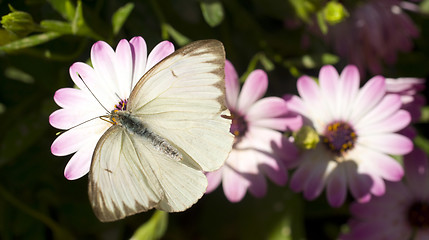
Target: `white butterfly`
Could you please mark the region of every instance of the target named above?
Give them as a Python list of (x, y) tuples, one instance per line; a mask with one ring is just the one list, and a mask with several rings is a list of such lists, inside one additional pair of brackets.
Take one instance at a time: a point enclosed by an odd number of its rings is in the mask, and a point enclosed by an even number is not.
[(153, 67), (141, 78), (132, 91), (127, 103), (126, 110), (115, 110), (108, 116), (114, 124), (104, 133), (98, 142), (93, 155), (89, 176), (89, 197), (96, 216), (103, 222), (113, 221), (154, 208), (170, 212), (184, 211), (198, 201), (206, 191), (207, 181), (203, 171), (213, 171), (222, 166), (232, 147), (233, 137), (229, 130), (231, 121), (223, 115), (230, 115), (225, 105), (224, 69), (225, 55), (222, 43), (216, 40), (204, 40), (194, 42), (176, 51)]

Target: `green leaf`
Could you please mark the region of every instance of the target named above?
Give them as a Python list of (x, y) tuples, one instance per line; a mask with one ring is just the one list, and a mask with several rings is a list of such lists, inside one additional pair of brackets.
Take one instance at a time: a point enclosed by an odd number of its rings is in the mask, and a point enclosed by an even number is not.
[(53, 20), (42, 20), (40, 24), (42, 28), (48, 31), (57, 32), (65, 34), (71, 34), (72, 32), (72, 27), (69, 23), (61, 21)]
[(167, 228), (168, 224), (168, 213), (164, 212), (165, 211), (156, 210), (150, 220), (140, 226), (135, 232), (131, 238), (131, 240), (153, 240), (160, 239), (164, 234)]
[(119, 31), (127, 19), (131, 12), (134, 8), (134, 3), (127, 3), (127, 4), (118, 9), (113, 15), (112, 18), (112, 22), (113, 32), (115, 36)]
[[(191, 42), (191, 40), (182, 34), (180, 33), (171, 26), (172, 25), (166, 24), (162, 24), (162, 28), (168, 33), (167, 37), (167, 39), (169, 34), (173, 39), (179, 46), (183, 46)], [(165, 35), (164, 37), (166, 37)]]
[(323, 34), (326, 34), (328, 32), (328, 28), (326, 23), (325, 20), (324, 15), (322, 11), (319, 11), (317, 14), (317, 22), (320, 29)]
[(425, 0), (421, 2), (419, 6), (421, 12), (427, 14), (429, 14), (429, 0)]
[(223, 21), (224, 15), (223, 7), (221, 2), (219, 1), (215, 1), (211, 2), (201, 2), (201, 8), (203, 16), (205, 20), (208, 24), (209, 26), (214, 27), (218, 25)]
[(62, 36), (62, 34), (58, 32), (47, 32), (40, 34), (34, 35), (14, 41), (3, 46), (0, 46), (0, 51), (10, 52), (22, 49), (31, 47), (42, 44)]
[(75, 7), (71, 0), (48, 0), (52, 7), (66, 19), (70, 21), (71, 21), (74, 19), (75, 15)]
[(422, 149), (425, 153), (429, 155), (429, 140), (426, 138), (419, 135), (420, 136), (417, 136), (414, 140), (414, 141), (416, 145), (417, 146)]

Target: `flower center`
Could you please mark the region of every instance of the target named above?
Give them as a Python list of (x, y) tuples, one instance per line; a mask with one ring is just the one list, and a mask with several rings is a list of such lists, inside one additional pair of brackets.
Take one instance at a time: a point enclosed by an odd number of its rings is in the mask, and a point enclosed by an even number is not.
[(117, 105), (116, 103), (115, 108), (114, 110), (118, 110), (122, 111), (126, 110), (127, 106), (127, 99), (123, 99), (125, 100), (121, 100)]
[(411, 206), (408, 211), (408, 220), (411, 226), (418, 228), (428, 228), (429, 226), (429, 203), (421, 202), (416, 202), (411, 205)]
[(233, 113), (231, 111), (232, 118), (232, 122), (230, 130), (230, 132), (236, 136), (236, 137), (240, 137), (244, 136), (246, 131), (247, 131), (247, 124), (243, 116), (237, 115), (239, 114)]
[(322, 140), (326, 147), (337, 156), (341, 156), (342, 155), (349, 150), (353, 149), (357, 138), (357, 135), (355, 131), (352, 126), (345, 122), (341, 121), (337, 121), (330, 124), (326, 127), (324, 135), (322, 136)]

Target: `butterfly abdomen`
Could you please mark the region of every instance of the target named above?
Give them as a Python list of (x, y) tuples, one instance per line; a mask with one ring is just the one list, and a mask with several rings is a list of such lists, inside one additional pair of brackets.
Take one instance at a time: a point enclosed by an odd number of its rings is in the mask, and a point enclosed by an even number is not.
[(111, 118), (114, 122), (123, 127), (129, 132), (140, 136), (146, 139), (150, 140), (155, 149), (165, 154), (178, 161), (182, 160), (182, 156), (178, 150), (174, 147), (165, 139), (152, 131), (146, 126), (141, 121), (141, 120), (134, 116), (130, 112), (124, 111), (115, 111), (111, 116)]

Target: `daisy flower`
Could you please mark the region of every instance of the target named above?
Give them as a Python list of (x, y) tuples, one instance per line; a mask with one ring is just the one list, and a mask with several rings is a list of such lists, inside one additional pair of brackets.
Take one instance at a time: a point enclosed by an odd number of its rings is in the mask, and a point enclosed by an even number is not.
[(391, 65), (395, 63), (399, 52), (409, 52), (413, 47), (413, 39), (419, 37), (419, 32), (413, 21), (403, 10), (402, 6), (405, 1), (395, 0), (370, 0), (363, 3), (358, 3), (354, 9), (350, 9), (350, 16), (340, 23), (330, 26), (326, 39), (333, 47), (335, 52), (342, 57), (347, 59), (349, 63), (357, 65), (362, 73), (367, 69), (374, 74), (379, 74), (382, 70), (383, 62)]
[(319, 196), (326, 185), (326, 193), (329, 204), (333, 206), (339, 206), (344, 203), (348, 188), (355, 198), (361, 201), (368, 201), (372, 194), (379, 196), (384, 194), (385, 188), (384, 180), (399, 181), (403, 175), (403, 167), (389, 155), (400, 155), (408, 153), (413, 149), (413, 143), (406, 137), (396, 132), (407, 126), (411, 120), (410, 114), (406, 111), (401, 109), (401, 100), (398, 94), (386, 94), (386, 83), (384, 78), (380, 76), (374, 76), (359, 90), (360, 76), (356, 66), (347, 66), (339, 76), (335, 68), (328, 65), (321, 68), (319, 75), (319, 84), (307, 75), (298, 79), (297, 86), (300, 96), (288, 96), (287, 106), (291, 110), (301, 114), (304, 118), (304, 125), (313, 127), (321, 139), (314, 148), (301, 154), (298, 166), (291, 179), (290, 185), (293, 190), (298, 192), (302, 191), (306, 199), (312, 200)]
[(142, 37), (135, 37), (129, 41), (124, 39), (119, 42), (115, 51), (104, 41), (99, 41), (93, 44), (91, 51), (91, 61), (93, 67), (81, 62), (74, 63), (69, 70), (70, 76), (78, 88), (64, 88), (57, 90), (54, 96), (54, 100), (62, 108), (50, 114), (49, 121), (53, 127), (63, 130), (67, 130), (57, 137), (51, 147), (51, 152), (57, 156), (73, 155), (65, 168), (64, 174), (67, 179), (72, 180), (79, 178), (89, 172), (93, 152), (98, 141), (104, 132), (112, 125), (98, 118), (115, 109), (121, 110), (126, 107), (127, 99), (134, 86), (143, 75), (147, 71), (162, 59), (174, 52), (174, 45), (167, 41), (161, 42), (147, 55), (146, 43)]
[(232, 202), (238, 202), (244, 197), (247, 190), (256, 197), (261, 197), (265, 195), (267, 186), (265, 174), (277, 185), (285, 185), (287, 178), (286, 162), (296, 158), (298, 151), (290, 141), (279, 131), (290, 130), (298, 130), (302, 124), (301, 117), (288, 111), (285, 100), (278, 97), (270, 97), (262, 98), (266, 92), (268, 85), (267, 74), (261, 70), (251, 72), (240, 91), (238, 76), (236, 71), (230, 62), (226, 60), (225, 69), (226, 99), (226, 104), (230, 111), (233, 119), (230, 131), (235, 135), (233, 148), (228, 157), (224, 166), (214, 172), (207, 173), (208, 183), (207, 193), (211, 192), (222, 182), (224, 192), (228, 200)]
[(415, 148), (412, 152), (404, 157), (404, 161), (405, 175), (403, 181), (392, 183), (393, 182), (386, 183), (386, 193), (382, 196), (373, 198), (370, 202), (364, 203), (353, 203), (350, 208), (352, 219), (349, 221), (350, 231), (339, 238), (343, 240), (352, 240), (356, 239), (377, 240), (381, 239), (396, 240), (410, 239), (417, 240), (422, 240), (429, 239), (429, 168), (427, 156), (420, 149)]

